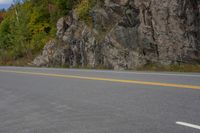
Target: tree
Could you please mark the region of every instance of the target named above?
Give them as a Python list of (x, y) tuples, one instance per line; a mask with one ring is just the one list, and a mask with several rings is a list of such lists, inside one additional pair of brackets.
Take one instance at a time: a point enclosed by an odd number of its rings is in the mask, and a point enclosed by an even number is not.
[[(0, 28), (0, 64), (2, 57), (6, 57), (6, 59), (16, 60), (22, 58), (30, 56), (28, 55), (33, 55), (39, 52), (43, 47), (50, 37), (55, 37), (56, 27), (56, 22), (58, 18), (68, 13), (76, 4), (80, 0), (14, 0), (14, 4), (6, 11), (6, 15), (0, 15), (1, 19)], [(1, 16), (4, 16), (2, 21)]]
[(4, 15), (6, 12), (7, 11), (3, 8), (4, 9), (0, 9), (0, 23), (3, 21)]

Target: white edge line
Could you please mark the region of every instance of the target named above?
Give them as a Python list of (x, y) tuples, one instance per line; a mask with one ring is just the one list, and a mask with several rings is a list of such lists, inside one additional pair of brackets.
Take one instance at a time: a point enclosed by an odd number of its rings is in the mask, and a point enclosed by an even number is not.
[[(64, 69), (60, 68), (62, 69), (56, 68), (43, 68), (41, 69), (48, 70), (62, 70), (74, 72), (90, 72), (105, 73), (112, 73), (127, 74), (131, 74), (146, 75), (150, 75), (165, 76), (176, 76), (183, 77), (181, 76), (188, 77), (200, 77), (200, 74), (191, 74), (187, 73), (189, 74), (179, 73), (164, 73), (156, 72), (158, 73), (152, 72), (144, 72), (140, 71), (142, 72), (130, 71), (122, 71), (106, 70), (98, 70), (90, 69), (92, 70), (86, 69)], [(25, 67), (25, 69), (32, 70), (38, 69), (38, 70), (42, 68), (32, 67)], [(20, 67), (0, 67), (1, 68), (22, 68)]]
[(178, 125), (180, 125), (193, 128), (198, 129), (200, 130), (200, 126), (188, 123), (184, 122), (181, 122), (179, 121), (175, 123)]

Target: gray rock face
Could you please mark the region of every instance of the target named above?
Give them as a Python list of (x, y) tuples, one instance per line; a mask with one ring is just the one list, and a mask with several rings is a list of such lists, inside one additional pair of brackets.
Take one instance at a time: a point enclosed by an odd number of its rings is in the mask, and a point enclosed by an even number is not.
[(156, 44), (158, 49), (157, 50), (158, 55), (159, 59), (158, 61), (163, 64), (180, 63), (199, 63), (200, 59), (200, 30), (200, 4), (199, 0), (172, 0), (174, 1), (166, 0), (153, 0), (147, 1), (143, 0), (139, 0), (136, 2), (136, 6), (140, 7), (140, 13), (141, 11), (140, 18), (141, 22), (139, 30), (140, 30), (144, 37), (148, 37), (148, 40), (152, 40), (154, 44)]
[(83, 66), (96, 67), (101, 66), (116, 69), (131, 69), (149, 64), (157, 64), (164, 65), (188, 63), (196, 64), (200, 63), (200, 0), (120, 0), (105, 0), (96, 5), (91, 12), (91, 15), (93, 19), (93, 26), (88, 26), (77, 18), (76, 14), (72, 11), (69, 15), (58, 20), (57, 27), (57, 40), (50, 41), (45, 47), (43, 53), (32, 62), (38, 66), (58, 66), (62, 65), (67, 66)]
[(66, 61), (69, 55), (68, 54), (68, 47), (66, 46), (58, 47), (57, 44), (58, 42), (55, 40), (50, 40), (45, 46), (41, 55), (40, 55), (36, 58), (34, 59), (33, 64), (37, 66), (62, 66), (66, 64)]

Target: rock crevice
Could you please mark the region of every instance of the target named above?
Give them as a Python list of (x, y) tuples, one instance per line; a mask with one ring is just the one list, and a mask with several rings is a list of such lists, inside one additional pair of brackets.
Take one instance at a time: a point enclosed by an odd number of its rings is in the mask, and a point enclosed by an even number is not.
[(33, 63), (38, 66), (63, 66), (100, 67), (98, 66), (115, 69), (132, 69), (150, 64), (168, 65), (175, 64), (200, 64), (200, 4), (199, 0), (104, 0), (102, 4), (97, 4), (91, 11), (91, 16), (93, 19), (93, 26), (89, 26), (84, 22), (79, 20), (74, 11), (71, 11), (68, 16), (59, 19), (57, 23), (57, 39), (49, 41), (44, 49), (43, 53), (34, 60)]

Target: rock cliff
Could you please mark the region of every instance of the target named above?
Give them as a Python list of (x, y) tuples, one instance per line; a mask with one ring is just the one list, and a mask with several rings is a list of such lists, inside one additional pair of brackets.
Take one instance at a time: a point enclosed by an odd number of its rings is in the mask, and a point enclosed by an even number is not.
[(33, 64), (37, 66), (81, 66), (96, 67), (101, 66), (114, 69), (132, 69), (150, 64), (166, 65), (177, 64), (200, 64), (200, 0), (100, 0), (102, 1), (97, 1), (97, 3), (90, 12), (92, 19), (92, 24), (87, 24), (79, 20), (74, 11), (71, 11), (68, 16), (59, 19), (57, 23), (57, 39), (49, 41), (45, 47), (43, 53), (34, 60)]

